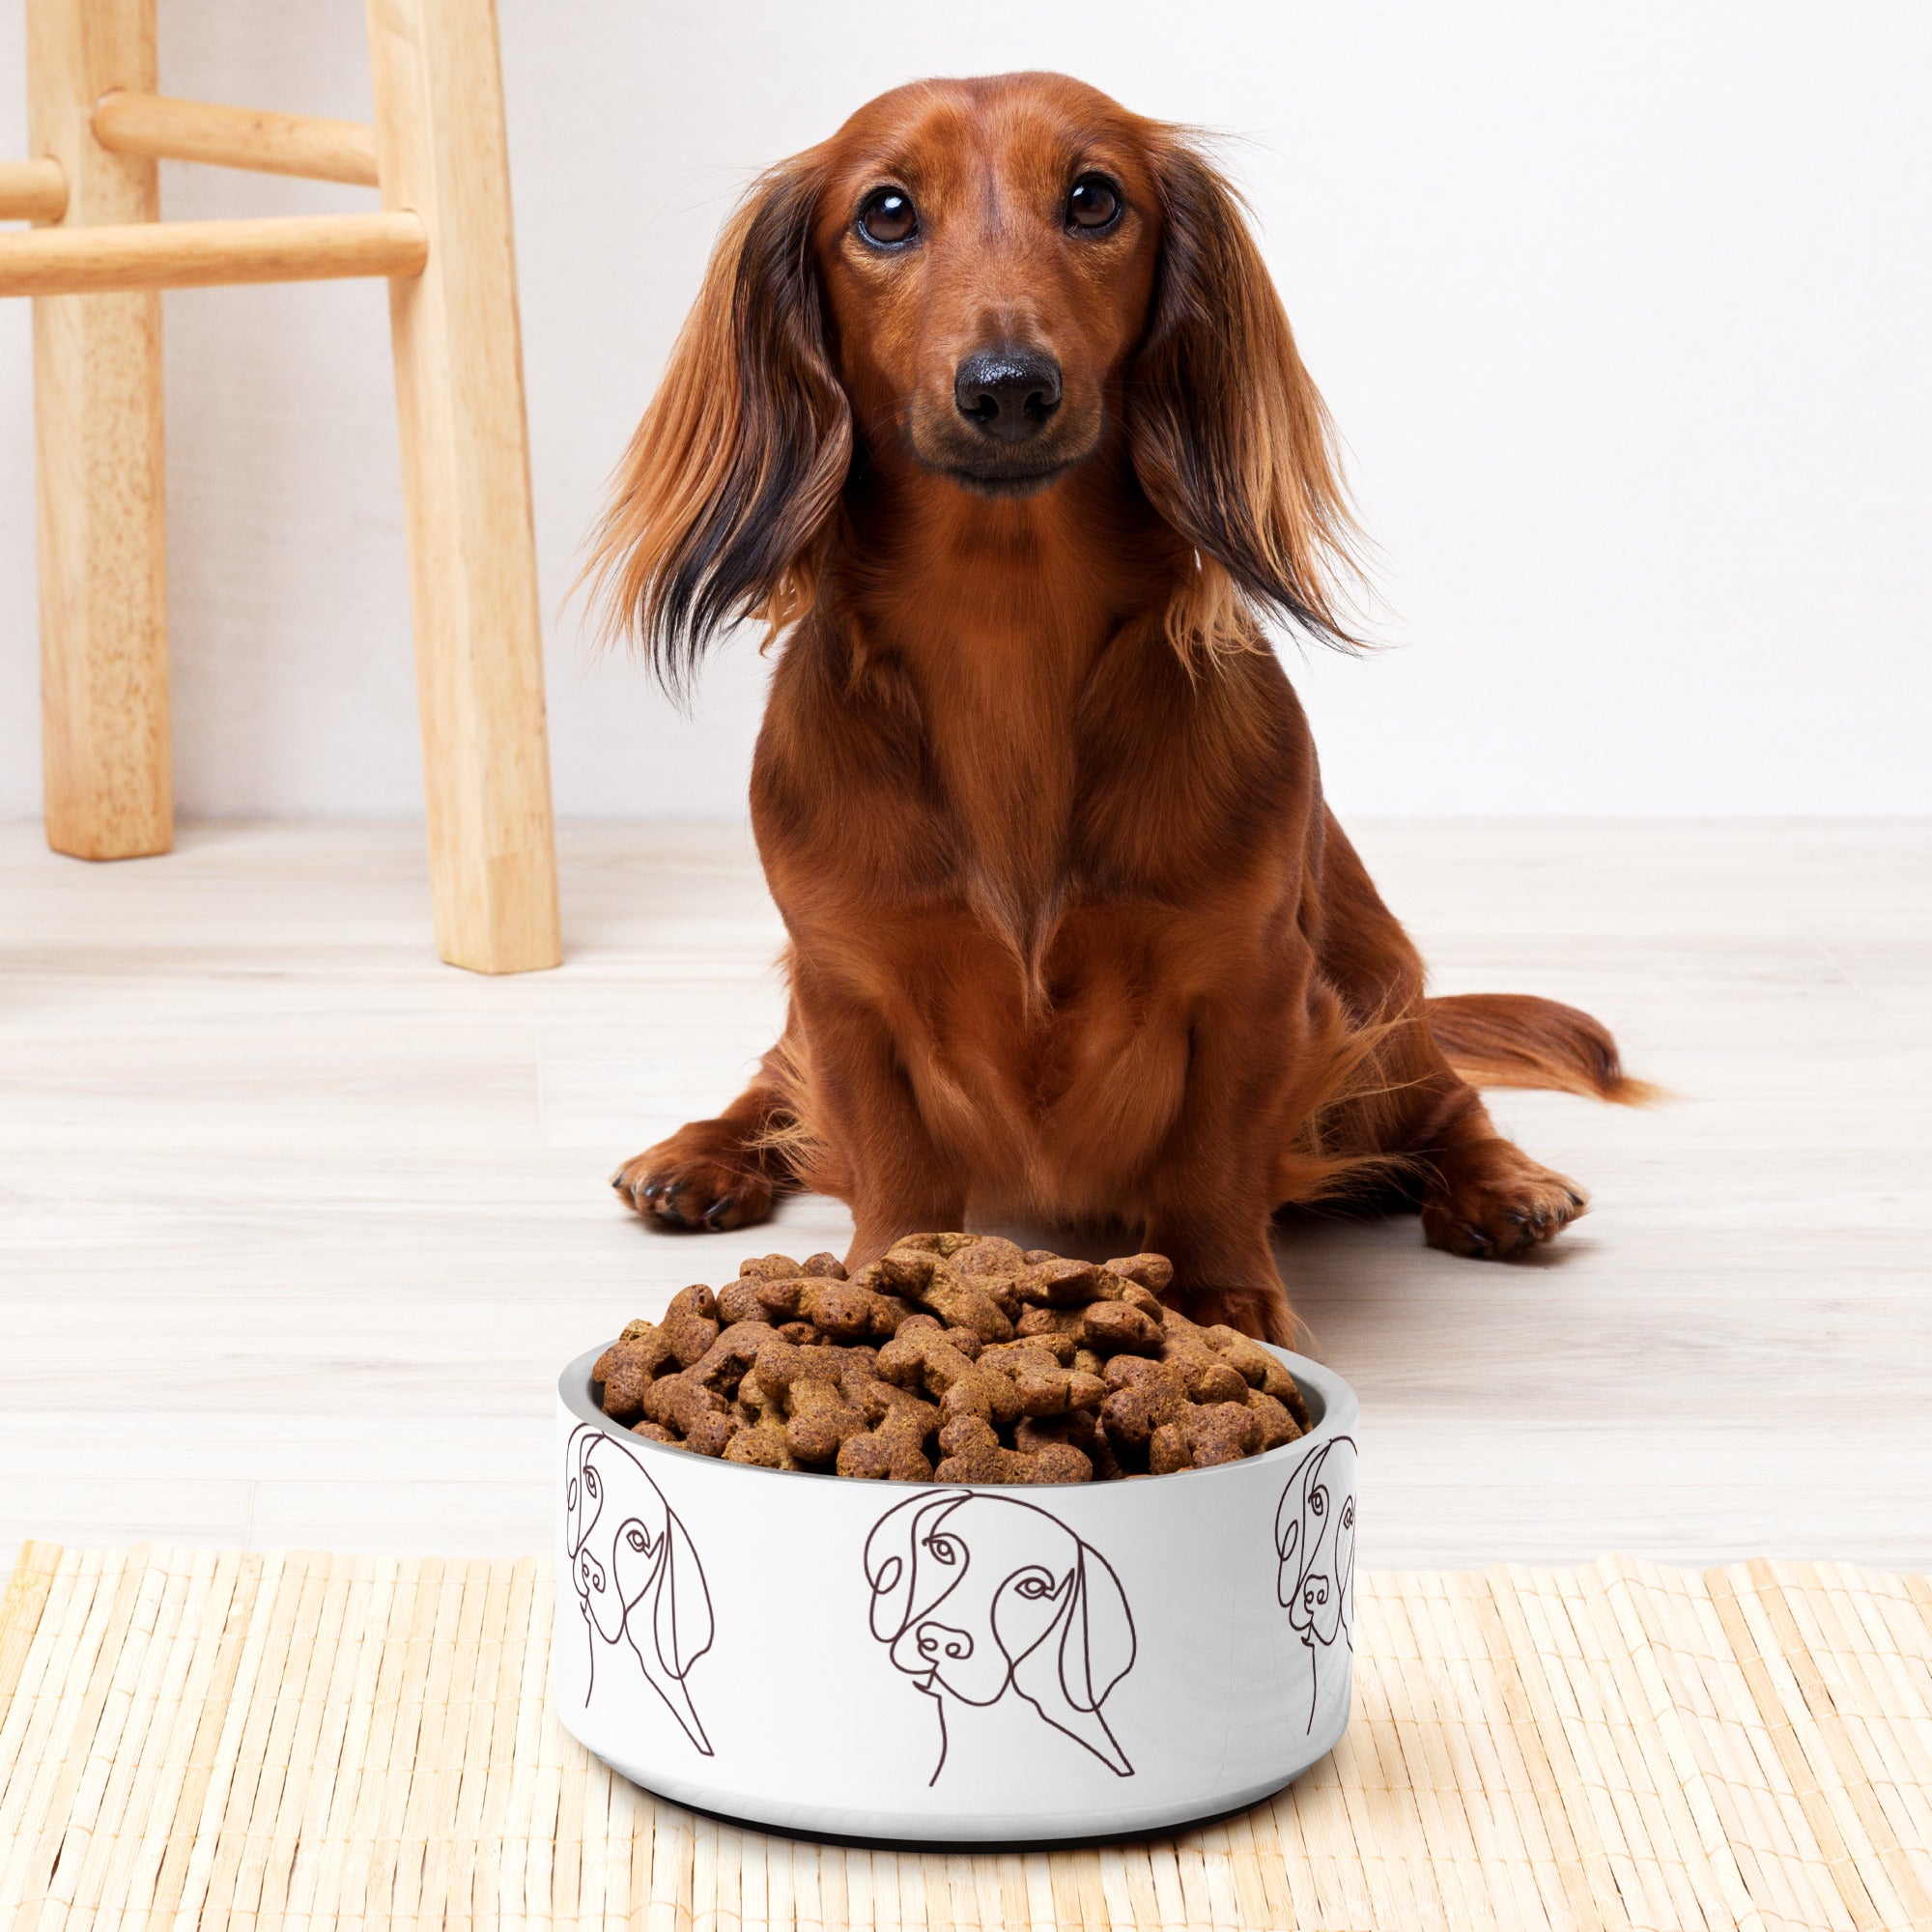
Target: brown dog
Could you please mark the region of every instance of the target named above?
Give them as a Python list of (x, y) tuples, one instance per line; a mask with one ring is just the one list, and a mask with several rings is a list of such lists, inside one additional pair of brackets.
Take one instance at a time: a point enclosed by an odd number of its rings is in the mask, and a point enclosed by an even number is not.
[(1470, 1080), (1637, 1098), (1605, 1029), (1576, 1009), (1518, 996), (1425, 1000), (1423, 964), (1324, 805), (1306, 720), (1261, 629), (1264, 614), (1346, 643), (1332, 583), (1350, 536), (1323, 408), (1233, 194), (1188, 137), (1055, 74), (909, 85), (864, 107), (830, 142), (770, 171), (731, 223), (624, 466), (594, 558), (611, 608), (676, 689), (719, 629), (753, 614), (783, 639), (754, 763), (751, 809), (767, 877), (790, 934), (790, 1021), (749, 1092), (626, 1164), (613, 1182), (638, 1211), (672, 1227), (735, 1228), (765, 1216), (778, 1190), (809, 1184), (850, 1202), (856, 1264), (905, 1233), (1000, 1216), (1122, 1222), (1176, 1264), (1175, 1296), (1199, 1317), (1286, 1340), (1292, 1321), (1267, 1242), (1273, 1209), (1339, 1192), (1419, 1208), (1432, 1243), (1492, 1258), (1546, 1240), (1584, 1208), (1583, 1191), (1498, 1136)]

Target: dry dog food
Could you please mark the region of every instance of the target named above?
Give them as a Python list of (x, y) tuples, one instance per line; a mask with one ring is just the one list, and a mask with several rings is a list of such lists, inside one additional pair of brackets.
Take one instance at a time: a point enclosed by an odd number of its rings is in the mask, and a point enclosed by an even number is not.
[(642, 1436), (735, 1463), (883, 1480), (1018, 1484), (1078, 1482), (1169, 1473), (1239, 1460), (1295, 1440), (1311, 1424), (1295, 1381), (1266, 1350), (1226, 1325), (1199, 1326), (1158, 1299), (1173, 1274), (1167, 1259), (1151, 1253), (1095, 1264), (1022, 1249), (1003, 1238), (955, 1233), (911, 1236), (851, 1278), (834, 1256), (752, 1258), (722, 1291), (698, 1284), (678, 1293), (660, 1322), (632, 1321), (591, 1371), (605, 1413)]

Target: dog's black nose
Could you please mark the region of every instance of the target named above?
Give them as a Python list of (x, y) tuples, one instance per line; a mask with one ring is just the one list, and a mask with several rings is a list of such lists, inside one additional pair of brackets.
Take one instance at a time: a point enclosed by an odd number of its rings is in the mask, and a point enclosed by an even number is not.
[(1056, 357), (1039, 349), (1004, 347), (977, 352), (961, 360), (955, 374), (956, 409), (982, 432), (1004, 442), (1021, 442), (1037, 435), (1057, 409), (1062, 397), (1062, 373)]

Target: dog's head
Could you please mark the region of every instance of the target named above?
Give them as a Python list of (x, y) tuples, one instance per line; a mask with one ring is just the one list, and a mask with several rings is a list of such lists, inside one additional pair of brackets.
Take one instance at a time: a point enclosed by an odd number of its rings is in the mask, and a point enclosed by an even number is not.
[(1285, 1490), (1277, 1510), (1275, 1540), (1279, 1561), (1278, 1601), (1289, 1610), (1291, 1626), (1308, 1642), (1326, 1645), (1349, 1633), (1355, 1535), (1355, 1448), (1351, 1439), (1343, 1435), (1310, 1454)]
[[(576, 1430), (568, 1447), (565, 1504), (567, 1547), (574, 1583), (586, 1617), (606, 1642), (627, 1635), (641, 1656), (649, 1653), (668, 1675), (680, 1680), (710, 1645), (714, 1620), (703, 1574), (684, 1527), (637, 1460), (604, 1431), (586, 1426)], [(648, 1598), (651, 1605), (641, 1620), (633, 1616)]]
[(1095, 90), (1058, 74), (1026, 73), (904, 86), (864, 106), (830, 141), (770, 171), (727, 227), (661, 387), (633, 442), (591, 561), (615, 618), (639, 630), (666, 677), (676, 683), (716, 630), (750, 612), (781, 626), (810, 606), (856, 448), (867, 475), (902, 490), (999, 497), (1048, 496), (1101, 465), (1114, 491), (1143, 494), (1198, 561), (1179, 601), (1193, 613), (1269, 608), (1323, 637), (1343, 636), (1329, 579), (1349, 533), (1324, 412), (1235, 195), (1187, 131), (1131, 114)]
[(871, 1588), (871, 1630), (896, 1666), (932, 1693), (985, 1707), (1014, 1688), (1047, 1719), (1125, 1776), (1129, 1768), (1098, 1713), (1108, 1693), (1133, 1664), (1136, 1643), (1130, 1608), (1118, 1578), (1100, 1554), (1040, 1508), (1005, 1497), (954, 1491), (926, 1493), (900, 1505), (879, 1520), (867, 1543), (864, 1562)]

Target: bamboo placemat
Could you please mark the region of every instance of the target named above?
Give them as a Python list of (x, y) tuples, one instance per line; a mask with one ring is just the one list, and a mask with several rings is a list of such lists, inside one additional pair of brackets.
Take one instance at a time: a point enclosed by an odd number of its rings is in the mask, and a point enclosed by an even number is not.
[(1932, 1584), (1922, 1577), (1763, 1562), (1693, 1575), (1614, 1557), (1584, 1569), (1359, 1574), (1354, 1722), (1340, 1747), (1293, 1789), (1235, 1819), (1167, 1838), (1089, 1851), (965, 1856), (842, 1849), (733, 1829), (648, 1797), (604, 1770), (548, 1714), (549, 1563), (158, 1549), (68, 1551), (29, 1543), (0, 1607), (0, 1927), (638, 1926), (667, 1932), (788, 1927), (1238, 1928), (1932, 1926)]

